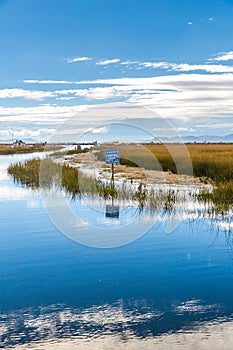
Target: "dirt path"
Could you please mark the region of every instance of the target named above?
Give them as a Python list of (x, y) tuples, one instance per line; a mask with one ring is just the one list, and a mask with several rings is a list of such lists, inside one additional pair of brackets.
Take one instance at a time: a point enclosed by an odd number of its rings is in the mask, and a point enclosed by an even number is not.
[[(133, 181), (139, 181), (152, 183), (181, 184), (199, 184), (201, 183), (200, 179), (192, 176), (184, 175), (180, 175), (174, 174), (170, 172), (165, 172), (153, 170), (148, 170), (141, 168), (125, 166), (126, 165), (115, 164), (114, 167), (116, 180), (125, 179)], [(95, 156), (95, 154), (90, 152), (91, 153), (83, 153), (72, 156), (65, 157), (65, 161), (73, 166), (77, 166), (86, 172), (98, 174), (100, 178), (109, 178), (111, 171), (111, 165), (105, 164), (105, 162), (99, 161)]]
[[(201, 183), (200, 179), (192, 176), (184, 175), (180, 175), (174, 174), (170, 172), (166, 172), (153, 170), (148, 170), (141, 168), (131, 167), (119, 164), (115, 164), (114, 167), (116, 180), (125, 179), (133, 181), (139, 181), (152, 183), (183, 184), (199, 184)], [(104, 162), (97, 160), (93, 153), (82, 153), (75, 155), (66, 157), (65, 161), (70, 164), (81, 168), (87, 172), (91, 172), (97, 174), (99, 178), (110, 178), (111, 169), (111, 165), (106, 164)]]

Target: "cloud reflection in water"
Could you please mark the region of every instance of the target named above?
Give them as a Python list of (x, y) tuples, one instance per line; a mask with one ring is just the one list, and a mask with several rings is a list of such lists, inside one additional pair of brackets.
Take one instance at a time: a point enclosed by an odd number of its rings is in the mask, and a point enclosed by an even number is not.
[[(195, 349), (231, 349), (230, 345), (233, 340), (233, 321), (226, 318), (212, 320), (200, 323), (191, 323), (179, 329), (155, 335), (151, 333), (142, 337), (138, 331), (141, 327), (145, 329), (154, 323), (163, 320), (164, 312), (157, 310), (144, 301), (134, 301), (130, 307), (125, 307), (122, 300), (112, 305), (108, 304), (82, 309), (67, 308), (63, 305), (53, 305), (46, 307), (40, 307), (36, 309), (25, 309), (0, 315), (0, 331), (4, 348), (17, 350), (32, 349), (36, 350), (65, 349), (83, 349), (126, 349), (133, 350), (137, 349), (160, 350), (191, 349), (195, 344)], [(218, 310), (218, 305), (207, 305), (201, 300), (194, 299), (182, 302), (172, 307), (173, 313), (179, 315), (186, 312), (200, 314), (207, 313), (211, 310)]]

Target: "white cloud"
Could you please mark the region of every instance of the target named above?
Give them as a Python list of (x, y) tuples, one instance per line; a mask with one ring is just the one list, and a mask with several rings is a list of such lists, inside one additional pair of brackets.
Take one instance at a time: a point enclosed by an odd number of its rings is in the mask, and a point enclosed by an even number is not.
[(233, 60), (233, 51), (228, 51), (230, 52), (224, 52), (219, 54), (215, 57), (209, 59), (209, 61), (224, 61)]
[(139, 63), (139, 65), (144, 67), (147, 68), (158, 68), (169, 69), (173, 67), (173, 64), (172, 63), (164, 62), (141, 62), (143, 63)]
[(69, 81), (65, 80), (39, 80), (29, 79), (27, 80), (23, 80), (24, 83), (31, 84), (77, 84), (78, 82)]
[(0, 90), (0, 99), (21, 98), (40, 101), (49, 98), (56, 98), (56, 100), (71, 100), (77, 97), (83, 97), (89, 100), (93, 99), (94, 100), (102, 100), (119, 96), (124, 96), (123, 92), (124, 88), (120, 89), (117, 87), (95, 87), (97, 88), (81, 89), (66, 89), (51, 91), (47, 91), (16, 89), (6, 89)]
[(188, 25), (192, 25), (193, 23), (192, 22), (188, 22)]
[(108, 131), (107, 127), (105, 126), (98, 128), (94, 128), (89, 131), (92, 132), (94, 134), (107, 133)]
[(73, 63), (78, 62), (88, 61), (92, 59), (91, 58), (83, 56), (83, 57), (68, 58), (65, 60), (69, 63)]
[[(203, 71), (209, 73), (233, 73), (233, 66), (220, 64), (214, 64), (208, 63), (200, 64), (178, 63), (162, 61), (154, 62), (156, 61), (147, 61), (143, 62), (135, 61), (121, 61), (118, 57), (113, 59), (103, 60), (96, 63), (98, 65), (104, 66), (109, 65), (120, 62), (120, 64), (125, 66), (129, 69), (140, 69), (147, 68), (158, 69), (162, 69), (175, 72), (182, 72)], [(60, 80), (43, 80), (27, 79), (22, 81), (25, 83), (32, 84), (64, 84), (77, 85), (83, 82), (78, 81)], [(231, 51), (222, 54), (208, 60), (209, 61), (222, 61), (233, 60), (233, 51)]]
[[(193, 128), (200, 123), (198, 118), (202, 118), (202, 122), (207, 126), (212, 123), (222, 124), (222, 130), (224, 129), (224, 125), (226, 125), (224, 134), (227, 134), (229, 129), (229, 123), (232, 124), (233, 104), (232, 94), (233, 84), (233, 74), (226, 74), (222, 75), (216, 74), (181, 74), (177, 75), (160, 76), (147, 78), (126, 78), (89, 81), (82, 82), (86, 84), (99, 84), (112, 85), (109, 87), (98, 87), (100, 95), (108, 97), (117, 91), (117, 95), (126, 96), (127, 101), (131, 104), (150, 106), (155, 111), (161, 115), (172, 119), (177, 127), (182, 127)], [(91, 91), (94, 93), (95, 89)]]
[(125, 61), (121, 62), (121, 65), (127, 65), (125, 66), (129, 65), (132, 65), (139, 64), (139, 61), (134, 61), (128, 60), (130, 61)]
[(38, 101), (42, 100), (46, 98), (50, 98), (55, 96), (53, 92), (47, 91), (28, 90), (12, 88), (13, 89), (4, 89), (0, 90), (0, 99), (13, 98), (22, 98), (34, 100), (38, 100)]
[(84, 105), (80, 106), (60, 106), (45, 104), (47, 105), (43, 105), (32, 107), (0, 107), (0, 117), (1, 127), (3, 123), (16, 127), (22, 124), (27, 125), (27, 129), (30, 126), (44, 126), (42, 125), (51, 126), (55, 126), (55, 127), (64, 122), (69, 118), (88, 108)]
[(182, 71), (186, 72), (193, 71), (199, 71), (197, 70), (205, 71), (209, 73), (233, 73), (233, 66), (229, 66), (218, 64), (195, 64), (179, 63), (181, 64), (166, 62), (143, 62), (139, 63), (139, 66), (142, 66), (146, 68), (153, 68), (157, 69), (159, 68), (174, 71)]
[(57, 97), (56, 100), (67, 101), (75, 99), (75, 96), (72, 96), (68, 97)]
[(56, 129), (54, 128), (38, 128), (34, 130), (27, 128), (3, 128), (5, 129), (0, 129), (0, 140), (11, 139), (13, 135), (14, 140), (15, 139), (34, 138), (38, 140), (41, 138), (47, 137), (55, 132)]
[[(27, 84), (71, 84), (79, 85), (79, 89), (72, 88), (49, 91), (14, 89), (8, 89), (0, 90), (0, 98), (7, 98), (20, 97), (40, 100), (51, 97), (61, 100), (66, 101), (80, 97), (92, 101), (107, 101), (112, 98), (127, 102), (131, 105), (147, 105), (162, 115), (169, 118), (176, 123), (178, 130), (182, 131), (202, 129), (197, 125), (203, 125), (203, 131), (210, 125), (219, 125), (218, 132), (222, 133), (225, 127), (225, 134), (232, 129), (233, 101), (232, 97), (233, 85), (233, 66), (218, 64), (202, 64), (172, 63), (164, 61), (154, 62), (123, 61), (119, 64), (136, 66), (146, 68), (163, 69), (175, 72), (175, 74), (157, 76), (145, 78), (130, 78), (104, 79), (80, 81), (58, 80), (23, 80)], [(45, 127), (61, 123), (67, 118), (71, 117), (80, 111), (82, 106), (61, 106), (46, 105), (37, 107), (19, 108), (0, 108), (0, 121), (5, 122), (18, 123), (22, 122)], [(98, 116), (87, 116), (79, 121), (82, 130), (95, 125), (91, 123), (107, 122), (107, 115), (103, 118), (100, 113)], [(105, 64), (110, 64), (115, 60), (120, 61), (120, 58), (111, 60), (101, 61)], [(229, 58), (233, 51), (224, 54)], [(196, 71), (203, 71), (203, 74), (191, 73)]]
[[(226, 125), (225, 129), (227, 133), (232, 123), (233, 105), (232, 93), (233, 87), (233, 74), (177, 74), (173, 75), (160, 76), (145, 78), (130, 78), (106, 79), (87, 81), (81, 81), (80, 84), (89, 84), (90, 88), (80, 89), (54, 90), (53, 94), (59, 98), (68, 98), (80, 96), (90, 100), (108, 100), (109, 98), (118, 97), (126, 101), (131, 104), (142, 105), (148, 105), (163, 116), (171, 118), (177, 125), (177, 127), (189, 128), (199, 124), (207, 125), (212, 123), (218, 125), (222, 124), (222, 128)], [(7, 123), (18, 123), (22, 120), (26, 123), (33, 123), (33, 125), (57, 125), (81, 111), (84, 106), (63, 106), (43, 105), (45, 106), (29, 107), (0, 108), (0, 121)], [(94, 122), (108, 122), (107, 116), (103, 117), (99, 115), (81, 118), (79, 122), (82, 127), (86, 128)], [(198, 121), (201, 116), (202, 122)], [(181, 121), (183, 125), (178, 125)], [(214, 119), (214, 123), (210, 121)], [(97, 85), (96, 87), (90, 86)]]
[(119, 58), (115, 58), (113, 59), (109, 59), (100, 61), (95, 64), (100, 65), (104, 66), (102, 65), (107, 65), (116, 63), (120, 62), (120, 59)]
[(89, 100), (104, 100), (115, 97), (125, 96), (127, 95), (123, 92), (128, 89), (124, 87), (112, 86), (114, 87), (99, 87), (84, 89), (78, 89), (58, 90), (54, 91), (55, 96), (64, 95), (71, 95), (67, 97), (60, 97), (63, 99), (70, 99), (70, 97), (83, 97)]
[(182, 86), (190, 86), (190, 89), (196, 88), (197, 84), (199, 90), (199, 85), (204, 84), (208, 86), (208, 88), (216, 87), (219, 88), (224, 86), (229, 88), (228, 84), (230, 84), (230, 88), (232, 88), (233, 78), (233, 74), (214, 75), (204, 74), (178, 74), (176, 75), (168, 75), (158, 76), (143, 78), (122, 78), (108, 79), (88, 80), (84, 80), (79, 82), (80, 85), (85, 84), (95, 85), (97, 84), (114, 85), (134, 86), (138, 88), (149, 88), (160, 89), (165, 87), (169, 89), (174, 88), (174, 85), (179, 86), (182, 84)]
[(202, 64), (190, 64), (183, 63), (179, 64), (171, 64), (171, 69), (174, 71), (187, 71), (185, 72), (191, 71), (202, 70), (211, 73), (233, 73), (233, 66), (220, 65)]

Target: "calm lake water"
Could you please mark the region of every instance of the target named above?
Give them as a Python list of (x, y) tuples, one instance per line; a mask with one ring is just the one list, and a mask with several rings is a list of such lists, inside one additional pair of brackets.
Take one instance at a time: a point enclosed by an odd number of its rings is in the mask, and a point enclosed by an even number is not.
[[(107, 249), (90, 248), (74, 242), (61, 233), (52, 223), (44, 208), (40, 192), (31, 190), (16, 184), (8, 177), (6, 168), (9, 164), (20, 160), (34, 158), (33, 153), (28, 155), (0, 156), (0, 323), (1, 348), (8, 349), (177, 349), (226, 349), (232, 349), (233, 339), (233, 255), (231, 237), (224, 230), (224, 222), (190, 217), (183, 220), (171, 234), (166, 234), (166, 219), (156, 223), (148, 232), (134, 242), (117, 248)], [(84, 220), (91, 217), (86, 204), (70, 201), (72, 207), (81, 212)], [(120, 214), (120, 224), (125, 223), (127, 210)]]

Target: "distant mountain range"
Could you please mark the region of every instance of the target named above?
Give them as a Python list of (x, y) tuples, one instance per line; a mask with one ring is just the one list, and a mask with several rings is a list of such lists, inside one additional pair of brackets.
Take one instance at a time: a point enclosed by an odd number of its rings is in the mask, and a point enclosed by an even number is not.
[[(193, 142), (200, 143), (207, 142), (216, 143), (220, 142), (229, 143), (233, 143), (233, 134), (228, 134), (230, 135), (220, 136), (211, 136), (207, 135), (201, 136), (192, 136), (194, 135), (181, 136), (181, 138), (172, 137), (161, 137), (160, 140), (164, 142), (180, 142), (180, 138), (183, 142), (188, 143), (195, 143)], [(158, 139), (155, 138), (153, 141), (158, 143)]]
[[(21, 140), (26, 143), (30, 143), (28, 144), (35, 143), (39, 143), (40, 141), (30, 138), (22, 138)], [(4, 140), (0, 140), (0, 143), (8, 144), (12, 144), (12, 139), (8, 139)]]
[[(155, 138), (152, 140), (144, 140), (146, 141), (140, 140), (140, 141), (135, 140), (135, 142), (159, 142), (161, 141), (166, 143), (167, 142), (181, 142), (181, 140), (185, 143), (202, 143), (207, 142), (216, 143), (220, 142), (227, 143), (233, 143), (233, 134), (227, 134), (229, 135), (221, 136), (214, 136), (216, 135), (211, 136), (207, 135), (201, 136), (192, 136), (194, 135), (181, 136), (180, 138), (176, 137), (163, 137), (162, 135), (160, 139)], [(28, 144), (34, 143), (38, 143), (43, 142), (45, 141), (40, 141), (30, 138), (24, 138), (21, 140)], [(12, 144), (12, 139), (8, 139), (6, 140), (0, 140), (0, 143)]]

